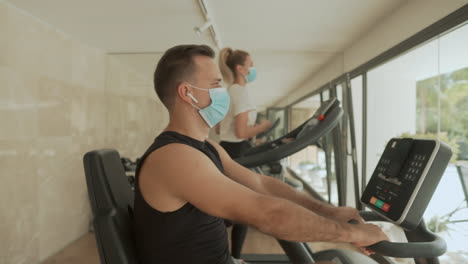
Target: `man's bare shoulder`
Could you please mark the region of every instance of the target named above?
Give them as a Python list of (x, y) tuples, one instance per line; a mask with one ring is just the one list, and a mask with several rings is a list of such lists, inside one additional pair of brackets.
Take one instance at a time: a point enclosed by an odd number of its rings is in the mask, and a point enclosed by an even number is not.
[(224, 148), (214, 141), (210, 139), (207, 139), (207, 143), (208, 141), (217, 151), (222, 161), (222, 162), (224, 166), (226, 162), (230, 162), (232, 160), (224, 149)]
[(186, 160), (192, 157), (196, 159), (204, 154), (192, 147), (185, 144), (179, 143), (172, 143), (164, 146), (154, 151), (148, 156), (144, 162), (142, 169), (155, 168), (153, 169), (171, 167), (178, 164), (180, 168), (181, 163)]
[[(197, 172), (201, 171), (199, 165), (208, 163), (202, 160), (205, 155), (193, 147), (179, 143), (171, 143), (160, 148), (152, 152), (145, 160), (141, 168), (139, 175), (139, 185), (142, 192), (149, 203), (160, 210), (170, 210), (176, 208), (187, 200), (181, 199), (179, 194), (183, 192), (178, 189), (192, 178), (197, 178)], [(167, 207), (167, 204), (173, 203), (176, 199), (175, 205)], [(164, 204), (160, 203), (164, 200)]]
[(168, 177), (173, 179), (173, 175), (187, 175), (187, 171), (192, 175), (202, 168), (206, 169), (211, 167), (216, 168), (215, 166), (207, 156), (200, 151), (188, 145), (179, 143), (171, 143), (156, 150), (149, 155), (144, 162), (140, 174), (141, 176), (146, 177), (143, 175), (158, 175), (159, 179)]

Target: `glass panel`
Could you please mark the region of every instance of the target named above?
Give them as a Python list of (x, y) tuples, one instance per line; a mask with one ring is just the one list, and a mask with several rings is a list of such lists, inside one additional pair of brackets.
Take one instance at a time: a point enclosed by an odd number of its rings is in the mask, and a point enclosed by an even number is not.
[[(407, 132), (414, 137), (416, 122), (416, 85), (417, 81), (426, 77), (437, 73), (438, 65), (437, 46), (437, 42), (432, 41), (405, 54), (383, 65), (368, 72), (367, 77), (367, 96), (367, 165), (366, 172), (369, 180), (384, 149), (387, 143), (391, 138), (400, 136)], [(394, 226), (389, 226), (383, 228), (391, 237), (396, 236), (402, 236), (401, 232), (388, 228)]]
[(441, 263), (468, 263), (468, 213), (466, 197), (461, 180), (464, 179), (463, 170), (468, 164), (467, 146), (468, 130), (468, 48), (468, 25), (464, 25), (397, 58), (373, 70), (368, 72), (368, 102), (367, 175), (371, 175), (386, 143), (392, 137), (404, 136), (430, 138), (439, 139), (449, 144), (454, 152), (453, 158), (445, 172), (424, 215), (426, 222), (431, 230), (436, 232), (446, 240), (448, 247), (447, 254), (440, 257)]
[[(325, 199), (329, 201), (329, 195), (327, 183), (326, 160), (326, 155), (324, 151), (316, 146), (309, 146), (295, 154), (290, 156), (289, 161), (289, 165), (291, 169), (318, 193)], [(306, 120), (311, 117), (314, 112), (320, 107), (320, 95), (315, 95), (304, 100), (296, 104), (291, 107), (291, 130), (292, 130), (300, 125)], [(336, 178), (334, 175), (334, 164), (333, 153), (331, 153), (331, 162), (332, 174), (330, 178), (332, 187), (330, 199), (332, 203), (337, 204)]]
[(323, 100), (325, 101), (329, 99), (330, 97), (330, 91), (328, 90), (326, 90), (322, 92)]
[(341, 103), (341, 105), (343, 101), (343, 97), (342, 84), (340, 84), (336, 86), (337, 98)]
[(278, 124), (273, 130), (270, 135), (271, 135), (272, 139), (275, 139), (280, 137), (286, 134), (287, 130), (286, 131), (287, 117), (287, 113), (285, 108), (269, 108), (267, 112), (267, 119), (271, 121), (273, 125), (278, 119)]
[(432, 41), (404, 55), (368, 72), (367, 107), (367, 175), (371, 175), (389, 138), (401, 136), (404, 133), (409, 133), (413, 136), (416, 131), (416, 85), (417, 81), (437, 74), (438, 70), (438, 47), (436, 41)]
[(468, 24), (442, 36), (438, 41), (439, 47), (439, 73), (417, 81), (417, 88), (418, 101), (417, 110), (417, 133), (431, 137), (437, 137), (451, 145), (454, 155), (427, 209), (425, 215), (426, 221), (431, 228), (442, 236), (447, 241), (448, 251), (441, 259), (443, 263), (468, 263), (468, 216), (467, 201), (461, 179), (467, 177), (468, 155), (468, 35)]

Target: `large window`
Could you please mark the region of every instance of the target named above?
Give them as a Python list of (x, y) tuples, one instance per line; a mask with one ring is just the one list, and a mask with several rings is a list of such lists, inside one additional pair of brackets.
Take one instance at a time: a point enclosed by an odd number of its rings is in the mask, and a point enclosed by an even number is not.
[(428, 138), (437, 138), (451, 145), (454, 152), (454, 156), (443, 177), (428, 207), (424, 216), (430, 228), (444, 237), (448, 245), (448, 253), (441, 257), (442, 263), (468, 263), (468, 212), (466, 198), (461, 180), (464, 169), (468, 163), (468, 150), (467, 146), (468, 128), (468, 25), (464, 25), (368, 72), (367, 129), (367, 175), (371, 175), (388, 140), (393, 137), (406, 136)]
[[(289, 107), (289, 128), (293, 129), (313, 114), (320, 104), (321, 99), (326, 100), (333, 94), (340, 100), (345, 111), (345, 115), (339, 127), (342, 136), (336, 135), (326, 137), (326, 141), (333, 146), (338, 144), (343, 147), (336, 151), (344, 152), (343, 157), (335, 159), (338, 154), (333, 153), (334, 148), (328, 149), (321, 146), (310, 146), (290, 157), (289, 164), (296, 173), (323, 197), (335, 204), (340, 200), (336, 183), (342, 173), (346, 178), (346, 204), (352, 206), (354, 202), (354, 175), (359, 175), (360, 186), (366, 184), (373, 172), (388, 141), (394, 137), (409, 137), (438, 139), (450, 145), (454, 154), (425, 212), (424, 218), (429, 228), (440, 235), (447, 241), (448, 253), (440, 257), (441, 263), (468, 263), (468, 193), (468, 22), (377, 66), (376, 63), (396, 53), (415, 42), (420, 43), (423, 33), (402, 43), (365, 65), (348, 74), (344, 75), (320, 88), (324, 92), (309, 97)], [(357, 74), (362, 74), (350, 80), (350, 90), (347, 81), (348, 76)], [(353, 167), (353, 154), (360, 168)], [(355, 152), (351, 144), (354, 135)], [(366, 181), (362, 181), (362, 174), (366, 174)], [(349, 126), (354, 123), (354, 130)], [(352, 101), (353, 106), (346, 105)], [(437, 30), (444, 29), (441, 25)], [(350, 116), (353, 112), (354, 121)], [(340, 165), (345, 165), (343, 171)]]

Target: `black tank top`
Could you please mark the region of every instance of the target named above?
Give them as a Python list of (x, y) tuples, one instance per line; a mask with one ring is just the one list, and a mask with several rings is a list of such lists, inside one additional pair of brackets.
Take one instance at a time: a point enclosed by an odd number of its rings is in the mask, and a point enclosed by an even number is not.
[(139, 171), (147, 156), (159, 148), (172, 143), (186, 144), (200, 151), (209, 157), (222, 173), (223, 169), (218, 152), (210, 143), (196, 140), (173, 131), (166, 131), (159, 135), (140, 160), (137, 168), (136, 175), (134, 215), (136, 247), (138, 258), (141, 264), (222, 264), (229, 263), (230, 258), (226, 228), (223, 220), (205, 213), (188, 202), (178, 210), (171, 212), (160, 212), (149, 205), (142, 196), (138, 183)]

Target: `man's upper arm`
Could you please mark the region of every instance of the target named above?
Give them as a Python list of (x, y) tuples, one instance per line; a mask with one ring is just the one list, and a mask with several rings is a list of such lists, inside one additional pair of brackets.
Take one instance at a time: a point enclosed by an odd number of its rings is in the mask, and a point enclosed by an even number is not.
[(210, 140), (209, 142), (216, 148), (220, 156), (226, 175), (233, 180), (255, 191), (264, 194), (268, 194), (264, 187), (262, 182), (264, 175), (257, 174), (246, 168), (241, 165), (232, 159), (222, 147), (218, 144)]
[(260, 208), (258, 201), (261, 195), (232, 180), (223, 174), (207, 156), (194, 148), (181, 144), (171, 144), (171, 148), (165, 147), (163, 152), (158, 155), (158, 169), (159, 175), (163, 175), (164, 179), (162, 179), (173, 195), (178, 198), (189, 202), (201, 210), (211, 215), (227, 219), (248, 223), (255, 222), (254, 215), (262, 215), (257, 213)]

